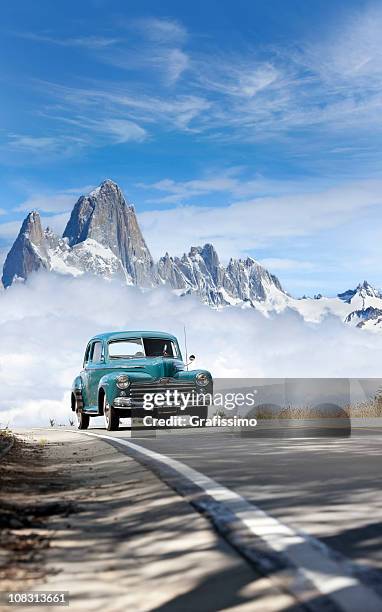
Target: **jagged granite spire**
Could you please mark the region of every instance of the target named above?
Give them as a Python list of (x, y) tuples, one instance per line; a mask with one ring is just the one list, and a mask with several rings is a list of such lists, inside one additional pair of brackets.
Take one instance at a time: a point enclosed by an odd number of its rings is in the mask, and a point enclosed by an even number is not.
[(191, 247), (189, 253), (180, 257), (171, 257), (168, 253), (155, 265), (139, 227), (134, 208), (127, 204), (119, 187), (112, 180), (106, 180), (88, 195), (80, 197), (74, 207), (62, 238), (47, 229), (43, 232), (38, 212), (30, 213), (24, 222), (19, 235), (8, 256), (4, 268), (3, 283), (8, 287), (15, 278), (26, 279), (30, 272), (43, 268), (62, 274), (78, 275), (89, 273), (108, 278), (119, 278), (129, 284), (134, 284), (140, 287), (148, 287), (163, 283), (181, 295), (192, 293), (198, 296), (202, 302), (217, 307), (229, 304), (271, 302), (274, 297), (281, 303), (286, 296), (278, 280), (253, 259), (231, 260), (227, 267), (222, 266), (213, 244)]
[(202, 247), (191, 247), (190, 252), (180, 257), (173, 258), (167, 254), (159, 260), (157, 267), (159, 278), (170, 287), (183, 293), (195, 293), (199, 295), (203, 302), (217, 306), (221, 305), (225, 302), (220, 293), (221, 281), (224, 274), (224, 269), (220, 262), (217, 254), (214, 248), (211, 244), (207, 244)]
[(134, 207), (127, 205), (123, 195), (117, 184), (110, 180), (105, 180), (99, 187), (86, 196), (82, 196), (76, 203), (62, 237), (67, 238), (71, 247), (87, 240), (91, 239), (110, 249), (120, 261), (134, 284), (145, 287), (155, 285), (154, 263), (138, 224)]
[(286, 295), (278, 279), (257, 262), (249, 257), (245, 260), (231, 259), (226, 269), (220, 262), (216, 251), (211, 244), (207, 244), (202, 247), (191, 247), (190, 252), (180, 257), (171, 258), (168, 253), (158, 261), (158, 275), (163, 282), (182, 293), (195, 293), (200, 296), (203, 302), (216, 306), (246, 302), (250, 304), (264, 301), (275, 296), (281, 297)]
[(36, 211), (31, 211), (23, 222), (20, 232), (6, 258), (3, 269), (2, 282), (5, 288), (10, 286), (14, 280), (20, 279), (24, 280), (28, 277), (30, 273), (42, 269), (49, 269), (49, 262), (39, 213)]
[(251, 302), (256, 301), (265, 301), (269, 295), (271, 290), (276, 290), (281, 293), (285, 293), (277, 277), (269, 273), (269, 271), (251, 257), (248, 257), (244, 260), (240, 259), (231, 259), (227, 267), (225, 275), (223, 279), (223, 286), (227, 293), (237, 297), (238, 299)]

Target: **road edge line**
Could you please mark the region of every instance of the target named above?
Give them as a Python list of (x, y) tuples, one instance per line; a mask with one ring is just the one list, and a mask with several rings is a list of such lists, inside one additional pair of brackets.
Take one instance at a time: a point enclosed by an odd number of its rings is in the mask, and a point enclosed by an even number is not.
[(68, 430), (72, 433), (78, 433), (99, 438), (114, 446), (128, 448), (132, 456), (151, 470), (178, 493), (187, 498), (190, 504), (199, 512), (208, 517), (217, 531), (248, 561), (259, 571), (273, 581), (277, 586), (295, 597), (305, 608), (317, 612), (324, 608), (329, 611), (340, 610), (351, 612), (361, 609), (365, 612), (379, 612), (382, 608), (382, 600), (374, 589), (358, 579), (353, 562), (344, 558), (314, 537), (285, 525), (236, 493), (211, 478), (175, 459), (126, 440), (107, 435), (90, 432)]

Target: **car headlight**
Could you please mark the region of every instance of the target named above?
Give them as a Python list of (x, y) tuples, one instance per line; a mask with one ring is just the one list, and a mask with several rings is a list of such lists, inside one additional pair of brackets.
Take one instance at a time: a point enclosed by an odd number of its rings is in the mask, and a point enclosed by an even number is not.
[(120, 375), (116, 380), (116, 384), (119, 389), (126, 389), (128, 388), (130, 383), (129, 378), (127, 375)]
[(203, 387), (208, 385), (210, 381), (210, 379), (208, 375), (204, 373), (200, 373), (196, 375), (196, 382), (199, 386), (203, 386)]

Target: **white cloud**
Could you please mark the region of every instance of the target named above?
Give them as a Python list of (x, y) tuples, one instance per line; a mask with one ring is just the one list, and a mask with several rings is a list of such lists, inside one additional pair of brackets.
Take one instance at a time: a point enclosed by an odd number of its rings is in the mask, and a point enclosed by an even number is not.
[(103, 49), (97, 56), (100, 60), (124, 70), (133, 72), (147, 70), (151, 71), (150, 81), (162, 82), (167, 85), (174, 85), (189, 65), (189, 57), (183, 47), (188, 37), (186, 29), (178, 22), (174, 20), (153, 18), (146, 18), (117, 23), (119, 27), (124, 27), (128, 32), (128, 36), (117, 45)]
[(140, 214), (139, 218), (144, 235), (154, 255), (158, 257), (167, 251), (173, 254), (181, 254), (191, 244), (201, 244), (212, 242), (224, 260), (232, 256), (243, 255), (254, 249), (277, 245), (280, 250), (280, 240), (315, 235), (321, 232), (340, 227), (346, 223), (358, 219), (361, 213), (381, 205), (382, 184), (379, 180), (349, 184), (320, 191), (254, 198), (235, 202), (230, 205), (217, 207), (189, 205), (171, 209), (147, 211)]
[(318, 266), (312, 262), (293, 259), (283, 258), (269, 257), (271, 258), (265, 258), (260, 260), (260, 262), (264, 267), (272, 269), (272, 271), (277, 271), (290, 270), (294, 271), (299, 270), (310, 270), (314, 269)]
[(48, 227), (55, 233), (61, 236), (68, 221), (70, 216), (70, 211), (66, 212), (60, 213), (47, 216), (42, 214), (41, 221), (43, 228)]
[[(152, 125), (159, 124), (166, 129), (178, 129), (182, 131), (196, 131), (195, 122), (210, 108), (211, 103), (203, 97), (196, 95), (175, 94), (170, 97), (161, 97), (157, 95), (134, 92), (133, 87), (131, 92), (127, 93), (125, 85), (109, 83), (97, 83), (97, 87), (91, 85), (86, 89), (63, 86), (48, 82), (42, 82), (38, 84), (52, 97), (65, 103), (68, 113), (64, 115), (48, 115), (46, 116), (64, 124), (71, 124), (83, 130), (95, 129), (101, 127), (104, 122), (114, 118), (119, 119), (123, 117), (140, 125), (145, 124)], [(82, 115), (86, 110), (86, 116)]]
[[(62, 234), (71, 213), (67, 212), (65, 213), (61, 213), (43, 216), (41, 218), (43, 228), (48, 226), (56, 233), (60, 235)], [(0, 224), (0, 238), (1, 238), (8, 243), (7, 252), (11, 245), (16, 238), (21, 228), (22, 220), (18, 220), (16, 221), (12, 221)]]
[(151, 17), (152, 18), (138, 19), (133, 22), (133, 28), (138, 26), (146, 38), (157, 43), (166, 45), (174, 43), (181, 43), (185, 42), (188, 36), (187, 30), (179, 21), (172, 19), (155, 18)]
[(141, 127), (134, 122), (122, 119), (114, 119), (110, 118), (92, 124), (95, 131), (105, 132), (111, 136), (116, 143), (123, 143), (132, 141), (141, 142), (146, 139), (147, 134), (146, 130)]
[(243, 98), (253, 98), (260, 92), (271, 87), (280, 87), (283, 74), (279, 71), (275, 65), (267, 61), (259, 61), (254, 52), (252, 58), (248, 58), (244, 56), (216, 56), (212, 57), (210, 62), (205, 62), (204, 58), (194, 66), (197, 71), (197, 78), (202, 86), (225, 95)]
[(146, 130), (141, 127), (136, 123), (127, 119), (115, 118), (106, 115), (99, 119), (94, 119), (90, 117), (77, 115), (70, 117), (61, 117), (60, 120), (66, 124), (75, 126), (76, 130), (80, 129), (87, 134), (88, 144), (90, 137), (94, 134), (101, 134), (104, 141), (97, 144), (105, 144), (105, 142), (120, 143), (132, 141), (141, 142), (146, 138), (147, 134)]
[(20, 426), (35, 424), (48, 424), (49, 417), (55, 417), (58, 422), (66, 423), (70, 415), (69, 392), (72, 380), (81, 368), (83, 353), (87, 341), (92, 335), (106, 330), (127, 329), (158, 329), (175, 333), (182, 342), (183, 324), (187, 325), (189, 350), (197, 355), (196, 367), (204, 367), (211, 370), (215, 377), (277, 377), (292, 376), (333, 377), (352, 376), (379, 377), (382, 357), (382, 336), (345, 326), (339, 319), (329, 318), (318, 325), (304, 323), (299, 315), (289, 311), (268, 319), (254, 310), (228, 309), (216, 311), (202, 305), (192, 297), (178, 298), (163, 289), (143, 293), (135, 288), (112, 283), (93, 277), (74, 279), (39, 273), (30, 278), (26, 284), (15, 285), (0, 294), (0, 384), (2, 391), (0, 398), (0, 423), (13, 423)]
[[(0, 271), (2, 271), (2, 268), (5, 261), (6, 257), (8, 253), (8, 248), (1, 248), (0, 246)], [(1, 285), (0, 287), (0, 293), (2, 290)]]
[[(269, 180), (259, 175), (249, 179), (245, 179), (240, 176), (243, 168), (239, 167), (231, 167), (224, 171), (210, 171), (201, 178), (185, 181), (176, 181), (168, 178), (152, 183), (138, 183), (137, 186), (144, 190), (162, 193), (162, 196), (149, 197), (146, 201), (153, 203), (182, 203), (189, 202), (192, 198), (220, 193), (230, 194), (231, 198), (240, 199), (244, 197), (257, 197), (267, 195), (275, 195), (291, 193), (295, 194), (306, 190), (306, 184), (302, 181), (284, 180), (286, 181)], [(314, 185), (314, 181), (310, 180), (310, 191)]]
[(28, 212), (35, 209), (44, 212), (50, 212), (67, 211), (72, 209), (77, 199), (81, 195), (90, 191), (94, 187), (89, 185), (79, 188), (73, 188), (55, 192), (39, 192), (29, 194), (14, 210), (18, 212)]
[(40, 43), (40, 42), (52, 44), (65, 47), (74, 47), (83, 48), (89, 50), (100, 50), (114, 45), (120, 41), (116, 38), (113, 38), (101, 36), (84, 36), (69, 38), (60, 38), (52, 35), (52, 36), (30, 32), (23, 32), (16, 35), (22, 38)]
[(59, 156), (60, 157), (71, 155), (83, 147), (86, 143), (84, 139), (77, 134), (70, 135), (66, 134), (47, 136), (17, 134), (12, 133), (8, 135), (8, 141), (1, 146), (1, 150), (7, 155), (7, 163), (11, 159), (10, 154), (23, 154), (34, 155), (33, 160), (42, 159), (44, 160)]
[(19, 219), (18, 221), (11, 221), (4, 223), (0, 224), (0, 238), (2, 238), (8, 241), (9, 240), (14, 240), (14, 239), (17, 235), (20, 229), (20, 227), (21, 223)]
[(333, 24), (324, 35), (318, 40), (313, 39), (310, 43), (305, 43), (303, 51), (306, 65), (319, 74), (322, 80), (339, 89), (343, 89), (345, 84), (354, 87), (358, 85), (372, 89), (380, 88), (382, 76), (382, 42), (381, 38), (382, 18), (382, 6), (370, 5), (368, 7), (357, 11), (351, 10), (342, 22)]
[(59, 140), (53, 137), (42, 137), (22, 135), (14, 134), (9, 135), (10, 142), (10, 146), (15, 149), (26, 151), (37, 152), (50, 150), (55, 149), (59, 146)]
[(175, 83), (180, 77), (184, 71), (188, 68), (189, 64), (189, 56), (180, 49), (174, 48), (170, 48), (164, 52), (163, 57), (166, 65), (167, 79), (170, 84)]

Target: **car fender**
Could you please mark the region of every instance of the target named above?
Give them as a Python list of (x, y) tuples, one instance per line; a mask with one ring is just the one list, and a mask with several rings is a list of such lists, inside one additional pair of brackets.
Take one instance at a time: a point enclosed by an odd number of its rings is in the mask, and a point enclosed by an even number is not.
[(74, 380), (72, 384), (71, 410), (75, 412), (76, 406), (81, 409), (83, 408), (83, 397), (82, 393), (83, 387), (83, 381), (81, 375), (78, 375)]
[(72, 384), (72, 391), (82, 391), (83, 387), (83, 381), (81, 375), (78, 375), (74, 380)]
[(119, 376), (124, 375), (129, 376), (129, 379), (133, 381), (142, 380), (151, 380), (151, 377), (147, 373), (143, 372), (135, 373), (137, 372), (132, 373), (125, 369), (115, 370), (103, 376), (100, 380), (98, 386), (98, 395), (101, 389), (105, 392), (106, 398), (107, 403), (111, 405), (113, 404), (115, 397), (119, 394), (119, 390), (116, 384), (116, 380)]
[(197, 375), (201, 373), (205, 374), (210, 378), (210, 382), (208, 386), (206, 387), (201, 387), (206, 390), (207, 388), (208, 392), (212, 393), (213, 389), (213, 379), (211, 374), (208, 370), (202, 369), (198, 369), (196, 370), (186, 371), (188, 370), (181, 371), (177, 374), (176, 378), (178, 378), (181, 380), (190, 380), (194, 381), (195, 380)]

